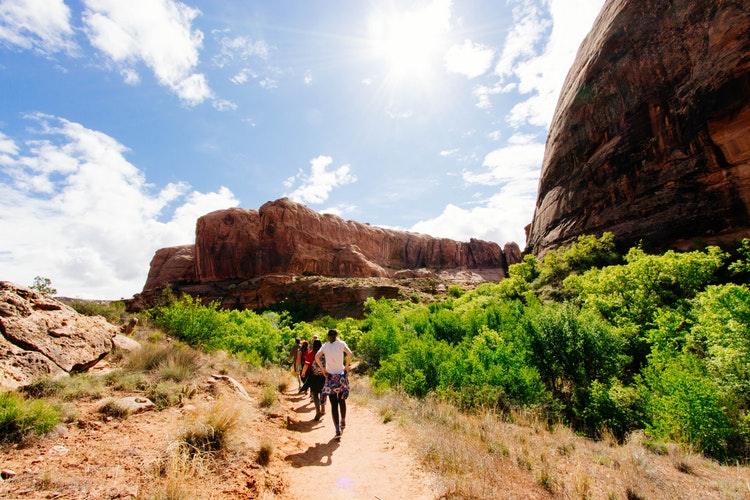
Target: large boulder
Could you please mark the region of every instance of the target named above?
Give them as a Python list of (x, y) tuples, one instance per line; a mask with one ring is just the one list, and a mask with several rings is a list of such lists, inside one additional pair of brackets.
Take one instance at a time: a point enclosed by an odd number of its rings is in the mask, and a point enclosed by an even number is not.
[(0, 281), (0, 387), (12, 389), (27, 385), (39, 377), (46, 376), (58, 377), (73, 372), (85, 371), (109, 353), (113, 347), (113, 339), (120, 331), (100, 316), (91, 317), (78, 314), (75, 310), (61, 302), (28, 288), (5, 281)]
[(695, 241), (714, 243), (750, 236), (750, 15), (747, 0), (607, 0), (593, 27), (581, 46), (564, 84), (548, 135), (534, 218), (528, 229), (527, 250), (539, 255), (552, 248), (569, 243), (580, 235), (613, 232), (619, 242), (629, 245), (641, 241), (656, 248), (690, 248)]

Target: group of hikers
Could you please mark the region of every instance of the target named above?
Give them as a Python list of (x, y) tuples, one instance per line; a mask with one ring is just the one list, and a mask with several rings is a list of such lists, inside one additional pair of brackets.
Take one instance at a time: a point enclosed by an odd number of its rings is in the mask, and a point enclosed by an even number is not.
[(349, 394), (349, 386), (348, 375), (353, 355), (346, 343), (338, 338), (338, 330), (332, 329), (327, 332), (327, 342), (323, 344), (316, 334), (310, 342), (296, 338), (295, 343), (291, 348), (288, 361), (292, 363), (292, 369), (298, 379), (298, 390), (300, 394), (310, 391), (316, 412), (314, 420), (319, 421), (325, 413), (326, 399), (330, 400), (332, 418), (335, 428), (335, 438), (339, 439), (346, 425), (346, 400)]

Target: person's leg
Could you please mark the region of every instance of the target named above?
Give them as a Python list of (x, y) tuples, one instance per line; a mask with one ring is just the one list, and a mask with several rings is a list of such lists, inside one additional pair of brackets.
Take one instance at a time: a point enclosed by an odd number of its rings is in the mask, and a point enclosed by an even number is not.
[(335, 426), (337, 436), (340, 434), (339, 415), (339, 408), (338, 395), (332, 392), (329, 397), (331, 402), (332, 416), (333, 422)]
[(337, 397), (339, 406), (340, 414), (340, 425), (341, 429), (344, 429), (346, 425), (346, 400), (342, 398), (338, 398)]
[(321, 415), (321, 406), (320, 402), (319, 393), (313, 390), (311, 391), (315, 408), (316, 411), (315, 420), (319, 420)]

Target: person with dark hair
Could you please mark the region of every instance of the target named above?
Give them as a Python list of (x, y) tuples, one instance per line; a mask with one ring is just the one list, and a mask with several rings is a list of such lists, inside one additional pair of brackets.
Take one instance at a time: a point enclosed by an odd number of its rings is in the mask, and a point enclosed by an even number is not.
[(305, 379), (303, 374), (305, 357), (309, 350), (309, 343), (305, 340), (301, 340), (300, 348), (297, 354), (297, 374), (300, 384), (298, 393), (302, 393), (308, 391), (305, 383)]
[(325, 401), (322, 400), (322, 390), (324, 386), (326, 378), (323, 370), (314, 360), (315, 356), (322, 346), (322, 342), (316, 338), (312, 344), (311, 356), (306, 359), (303, 371), (307, 375), (305, 384), (309, 387), (315, 407), (316, 413), (314, 419), (317, 422), (325, 412)]
[[(331, 403), (332, 417), (335, 427), (335, 438), (340, 438), (343, 430), (346, 426), (346, 400), (349, 394), (349, 388), (348, 373), (353, 356), (352, 352), (344, 341), (338, 339), (338, 331), (332, 328), (328, 333), (326, 342), (315, 355), (315, 362), (326, 375), (325, 383), (321, 393), (330, 399)], [(324, 355), (326, 363), (324, 367), (320, 360)]]

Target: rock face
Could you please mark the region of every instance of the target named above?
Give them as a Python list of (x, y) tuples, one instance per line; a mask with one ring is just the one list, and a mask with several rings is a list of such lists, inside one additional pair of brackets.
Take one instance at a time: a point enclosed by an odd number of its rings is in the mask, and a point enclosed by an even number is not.
[(113, 337), (120, 331), (101, 317), (90, 317), (81, 315), (63, 303), (27, 288), (0, 280), (0, 387), (12, 389), (27, 385), (37, 378), (43, 376), (59, 376), (88, 369), (113, 349)]
[(178, 291), (220, 299), (226, 307), (255, 309), (268, 306), (282, 298), (302, 295), (325, 310), (370, 296), (385, 297), (398, 295), (398, 288), (370, 283), (361, 287), (336, 287), (327, 282), (322, 287), (327, 292), (317, 298), (313, 295), (322, 291), (318, 283), (311, 289), (309, 279), (301, 283), (294, 277), (377, 278), (454, 277), (458, 280), (496, 281), (505, 277), (509, 265), (520, 261), (520, 250), (515, 243), (507, 244), (504, 250), (496, 243), (474, 240), (467, 243), (415, 233), (385, 229), (343, 219), (332, 214), (321, 214), (285, 198), (264, 204), (259, 210), (232, 208), (209, 213), (197, 220), (195, 245), (168, 248), (157, 251), (152, 261), (144, 291), (134, 301), (144, 300), (147, 306), (152, 291), (169, 284)]
[(586, 234), (614, 233), (619, 242), (630, 245), (641, 240), (658, 248), (690, 248), (694, 239), (713, 243), (750, 237), (750, 9), (746, 0), (607, 0), (589, 35), (585, 39), (564, 84), (548, 136), (534, 217), (528, 231), (527, 250), (537, 255)]

